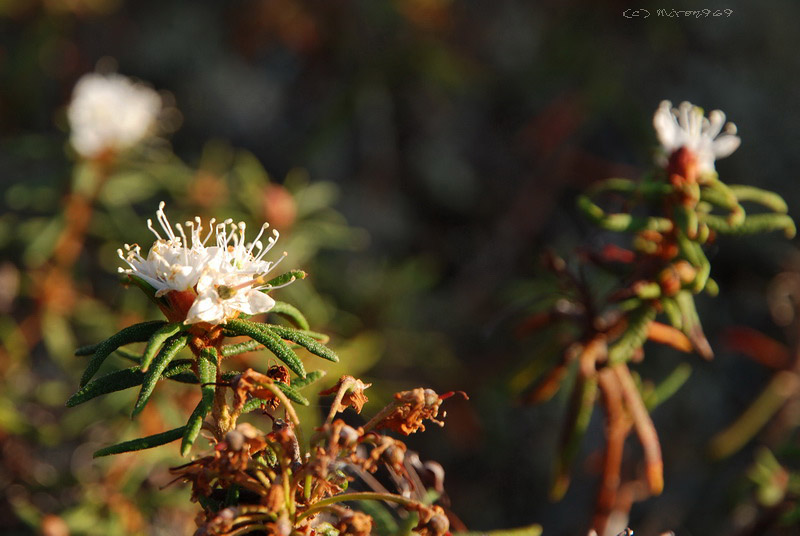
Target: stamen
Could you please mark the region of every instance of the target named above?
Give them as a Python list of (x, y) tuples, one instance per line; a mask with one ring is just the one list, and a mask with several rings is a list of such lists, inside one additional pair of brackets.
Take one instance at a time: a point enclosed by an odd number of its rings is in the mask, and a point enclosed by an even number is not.
[(156, 236), (158, 240), (162, 240), (162, 238), (159, 233), (155, 230), (153, 224), (152, 219), (148, 218), (147, 221), (147, 225), (150, 231)]
[(167, 235), (171, 240), (175, 240), (176, 237), (167, 218), (164, 210), (165, 206), (165, 202), (161, 201), (159, 204), (159, 208), (156, 214), (159, 221), (162, 227)]
[[(202, 242), (201, 245), (204, 246), (212, 235), (214, 231), (216, 219), (212, 218), (209, 222), (209, 232), (206, 237)], [(200, 221), (199, 217), (198, 216), (198, 221)]]
[(258, 254), (254, 260), (259, 261), (277, 242), (279, 238), (280, 234), (277, 229), (273, 229), (273, 236), (269, 239), (266, 247), (260, 250)]
[[(261, 227), (260, 231), (259, 232), (247, 251), (248, 256), (249, 255), (253, 255), (252, 254), (253, 249), (256, 244), (260, 244), (259, 240), (264, 232), (269, 226), (269, 224), (268, 223), (264, 223)], [(261, 249), (261, 246), (259, 246), (259, 249)]]
[(196, 237), (197, 231), (195, 227), (195, 222), (186, 220), (184, 224), (189, 230), (190, 228), (191, 244), (188, 242), (186, 242), (185, 247), (188, 248), (194, 248), (197, 242)]

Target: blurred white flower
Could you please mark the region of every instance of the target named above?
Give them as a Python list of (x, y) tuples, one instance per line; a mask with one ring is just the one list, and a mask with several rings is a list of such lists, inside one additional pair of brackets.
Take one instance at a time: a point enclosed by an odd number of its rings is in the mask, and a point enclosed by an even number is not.
[(660, 142), (668, 157), (681, 148), (684, 147), (695, 155), (697, 162), (697, 170), (699, 174), (715, 170), (715, 160), (729, 155), (737, 149), (741, 140), (736, 134), (736, 126), (732, 123), (725, 123), (725, 114), (719, 110), (713, 110), (706, 119), (702, 109), (687, 102), (682, 102), (678, 108), (672, 108), (671, 102), (666, 100), (661, 103), (654, 116), (653, 122)]
[[(171, 309), (164, 312), (174, 321), (179, 319), (188, 324), (206, 322), (212, 324), (223, 324), (242, 313), (250, 315), (269, 311), (274, 305), (274, 300), (263, 292), (274, 287), (267, 286), (265, 277), (285, 256), (273, 263), (262, 259), (278, 240), (279, 233), (274, 229), (265, 246), (260, 240), (269, 225), (264, 223), (255, 239), (248, 244), (245, 240), (246, 225), (242, 222), (235, 224), (230, 219), (218, 224), (212, 219), (205, 234), (200, 218), (175, 225), (176, 234), (164, 211), (165, 203), (161, 202), (156, 216), (164, 234), (163, 238), (153, 225), (152, 220), (148, 219), (148, 226), (157, 238), (146, 257), (142, 256), (140, 246), (125, 244), (126, 253), (118, 249), (118, 254), (130, 268), (118, 270), (143, 280), (155, 289), (155, 297), (166, 297)], [(213, 234), (215, 238), (214, 245), (206, 246)], [(186, 228), (191, 236), (187, 240)]]
[(85, 158), (96, 158), (109, 151), (116, 152), (132, 147), (150, 133), (154, 126), (162, 105), (161, 97), (152, 89), (119, 74), (107, 74), (89, 73), (80, 78), (73, 91), (72, 99), (67, 112), (71, 130), (70, 142), (76, 151)]

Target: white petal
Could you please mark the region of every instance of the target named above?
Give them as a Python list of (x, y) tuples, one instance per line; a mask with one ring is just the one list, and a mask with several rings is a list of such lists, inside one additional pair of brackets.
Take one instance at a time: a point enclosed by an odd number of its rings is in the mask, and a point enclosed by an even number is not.
[(741, 142), (740, 137), (728, 134), (724, 134), (713, 141), (713, 151), (716, 158), (722, 158), (730, 155), (738, 148)]
[(250, 315), (267, 312), (273, 308), (276, 302), (267, 294), (257, 290), (251, 289), (249, 291), (241, 293), (246, 295), (246, 301), (243, 307), (239, 310), (244, 313)]
[(186, 324), (191, 324), (201, 322), (207, 322), (213, 324), (223, 323), (225, 316), (225, 312), (220, 302), (219, 296), (215, 292), (200, 295), (196, 298), (191, 307), (184, 322)]
[(653, 124), (660, 142), (668, 152), (677, 147), (677, 133), (678, 129), (671, 112), (667, 109), (659, 108), (656, 112), (653, 119)]

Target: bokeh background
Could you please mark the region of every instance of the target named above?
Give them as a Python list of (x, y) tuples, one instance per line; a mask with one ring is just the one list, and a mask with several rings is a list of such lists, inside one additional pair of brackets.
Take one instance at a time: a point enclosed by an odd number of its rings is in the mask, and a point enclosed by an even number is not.
[[(144, 223), (163, 198), (182, 217), (199, 214), (272, 222), (283, 232), (281, 247), (290, 253), (285, 265), (309, 270), (311, 277), (280, 292), (307, 312), (315, 328), (332, 334), (346, 370), (374, 383), (365, 415), (398, 390), (421, 386), (469, 392), (470, 400), (446, 402), (448, 424), (408, 440), (411, 447), (444, 465), (451, 508), (473, 531), (541, 523), (547, 534), (584, 534), (590, 521), (603, 433), (599, 415), (593, 420), (567, 498), (555, 505), (546, 498), (564, 399), (531, 408), (519, 398), (539, 357), (553, 350), (542, 340), (517, 338), (513, 329), (547, 292), (538, 258), (544, 246), (566, 253), (600, 239), (574, 210), (574, 196), (585, 186), (608, 176), (637, 177), (650, 166), (656, 141), (651, 125), (652, 112), (663, 98), (723, 109), (738, 126), (743, 146), (717, 167), (723, 180), (771, 188), (785, 197), (795, 218), (800, 215), (799, 163), (800, 4), (789, 0), (661, 3), (495, 0), (250, 0), (187, 2), (175, 0), (6, 0), (0, 2), (0, 431), (0, 531), (4, 534), (190, 534), (193, 512), (180, 485), (159, 491), (170, 480), (165, 468), (181, 463), (174, 444), (143, 455), (92, 462), (90, 453), (105, 444), (178, 425), (192, 403), (189, 394), (159, 392), (158, 407), (133, 424), (127, 417), (132, 399), (123, 395), (67, 411), (62, 403), (75, 390), (83, 362), (71, 351), (139, 318), (156, 318), (144, 298), (116, 283), (117, 246), (150, 240)], [(681, 391), (654, 414), (666, 458), (666, 492), (633, 508), (629, 524), (640, 534), (729, 534), (757, 516), (746, 474), (758, 440), (730, 459), (712, 463), (704, 453), (709, 439), (737, 416), (767, 382), (770, 371), (725, 347), (725, 327), (747, 325), (786, 339), (770, 320), (765, 293), (770, 278), (791, 264), (796, 247), (779, 236), (727, 239), (709, 252), (722, 295), (699, 300), (700, 312), (717, 357), (709, 363), (654, 348), (640, 369), (644, 377), (662, 377), (681, 360), (691, 361), (695, 371)], [(69, 147), (65, 108), (79, 76), (110, 65), (159, 89), (173, 106), (165, 137), (124, 160), (77, 214), (67, 210), (86, 179)], [(55, 244), (76, 217), (88, 221), (74, 258), (53, 268)], [(733, 9), (731, 16), (702, 18), (657, 16), (656, 9)], [(649, 9), (650, 18), (625, 18), (628, 7)], [(638, 450), (630, 445), (628, 474), (635, 473)]]

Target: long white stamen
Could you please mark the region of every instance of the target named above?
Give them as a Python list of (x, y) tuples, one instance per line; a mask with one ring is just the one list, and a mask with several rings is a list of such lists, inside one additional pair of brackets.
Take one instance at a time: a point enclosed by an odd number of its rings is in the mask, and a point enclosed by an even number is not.
[(176, 227), (179, 231), (181, 235), (183, 242), (183, 249), (182, 247), (184, 259), (185, 266), (189, 264), (188, 254), (189, 247), (183, 227), (180, 223), (176, 223)]
[(159, 204), (159, 208), (156, 213), (158, 219), (162, 227), (167, 235), (171, 240), (175, 240), (176, 237), (167, 218), (164, 210), (165, 206), (165, 202), (161, 201)]
[(158, 240), (162, 240), (162, 238), (158, 232), (155, 229), (153, 225), (152, 219), (147, 218), (147, 225), (150, 231), (156, 236)]
[(251, 255), (254, 247), (259, 241), (265, 230), (269, 227), (269, 223), (264, 223), (261, 227), (259, 232), (251, 244), (247, 251), (247, 255)]
[(209, 231), (205, 239), (202, 241), (201, 246), (205, 246), (209, 239), (214, 233), (216, 219), (212, 218), (209, 222)]
[(255, 258), (256, 261), (260, 261), (266, 253), (270, 251), (271, 249), (277, 242), (279, 238), (280, 234), (276, 229), (273, 229), (272, 236), (268, 241), (267, 246), (261, 249), (258, 254)]

